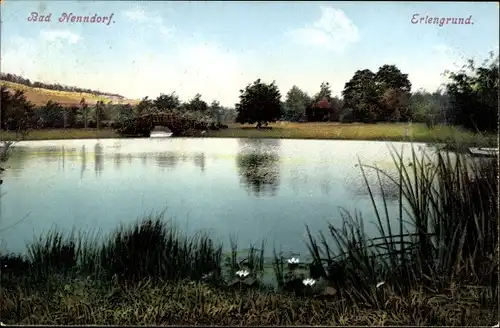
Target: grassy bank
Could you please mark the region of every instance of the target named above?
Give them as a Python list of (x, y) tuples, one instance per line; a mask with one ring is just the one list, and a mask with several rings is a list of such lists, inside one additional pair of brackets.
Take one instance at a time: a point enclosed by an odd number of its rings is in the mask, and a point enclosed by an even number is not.
[(114, 129), (49, 129), (45, 129), (43, 130), (34, 130), (32, 131), (22, 139), (14, 132), (6, 132), (4, 131), (0, 132), (0, 140), (5, 141), (30, 140), (53, 140), (76, 139), (116, 138), (120, 137)]
[[(433, 129), (428, 129), (424, 124), (413, 124), (409, 129), (407, 124), (349, 124), (327, 123), (292, 123), (286, 122), (282, 123), (269, 124), (269, 129), (256, 130), (254, 126), (249, 125), (231, 124), (228, 129), (224, 129), (213, 131), (209, 131), (202, 137), (229, 138), (270, 138), (295, 139), (367, 140), (394, 141), (410, 141), (436, 143), (453, 143), (464, 146), (497, 146), (497, 136), (476, 134), (458, 127), (444, 126), (437, 126)], [(34, 130), (26, 136), (24, 140), (82, 139), (89, 138), (116, 138), (120, 136), (112, 129), (61, 129), (57, 130)], [(16, 133), (2, 132), (1, 136), (2, 140), (10, 141), (17, 140)]]
[(296, 139), (323, 139), (346, 140), (366, 140), (389, 141), (417, 141), (415, 142), (443, 143), (452, 141), (472, 145), (495, 145), (497, 141), (496, 135), (489, 135), (485, 136), (473, 133), (458, 127), (446, 126), (437, 126), (432, 129), (427, 128), (424, 124), (412, 124), (410, 128), (407, 124), (388, 123), (380, 124), (351, 124), (329, 123), (298, 123), (285, 122), (269, 124), (269, 129), (264, 129), (258, 130), (252, 125), (231, 124), (228, 129), (224, 129), (216, 131), (209, 131), (206, 136), (213, 137), (252, 138), (273, 138)]
[[(308, 230), (311, 262), (305, 263), (275, 251), (273, 266), (277, 289), (263, 284), (264, 265), (263, 244), (258, 248), (252, 247), (245, 253), (239, 251), (237, 243), (232, 242), (230, 254), (222, 254), (223, 246), (205, 233), (187, 237), (160, 216), (146, 218), (133, 225), (119, 228), (99, 244), (87, 236), (51, 233), (29, 245), (27, 257), (3, 254), (0, 259), (2, 263), (0, 317), (7, 324), (206, 324), (233, 325), (277, 325), (298, 324), (329, 325), (494, 325), (498, 320), (498, 188), (496, 182), (498, 167), (496, 162), (468, 162), (464, 155), (453, 162), (445, 155), (438, 156), (437, 162), (431, 163), (413, 153), (413, 166), (403, 165), (401, 157), (395, 153), (394, 162), (400, 173), (400, 178), (392, 181), (400, 186), (400, 205), (397, 213), (390, 213), (386, 206), (378, 209), (373, 202), (381, 238), (369, 239), (364, 232), (362, 217), (341, 212), (344, 223), (342, 227), (329, 226), (325, 232), (318, 235)], [(402, 219), (402, 211), (407, 211), (413, 226), (412, 231), (406, 231)], [(387, 230), (389, 220), (399, 220), (399, 231)], [(383, 188), (382, 183), (372, 187), (366, 183), (373, 201), (373, 188)], [(363, 172), (372, 168), (361, 166)]]

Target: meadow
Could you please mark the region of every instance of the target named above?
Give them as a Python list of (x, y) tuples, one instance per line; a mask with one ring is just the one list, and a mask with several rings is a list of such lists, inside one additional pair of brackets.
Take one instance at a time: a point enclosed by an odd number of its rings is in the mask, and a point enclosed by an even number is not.
[[(447, 152), (439, 153), (436, 160), (413, 153), (412, 166), (404, 165), (401, 156), (394, 149), (393, 162), (399, 172), (399, 178), (390, 177), (399, 187), (399, 213), (389, 213), (387, 206), (378, 208), (372, 203), (381, 237), (369, 240), (365, 235), (363, 218), (355, 213), (339, 212), (344, 221), (343, 227), (328, 225), (320, 234), (308, 230), (311, 263), (305, 263), (292, 254), (283, 254), (276, 248), (272, 266), (275, 286), (263, 284), (265, 242), (242, 251), (235, 240), (231, 241), (231, 251), (225, 254), (221, 243), (204, 233), (186, 236), (160, 213), (140, 219), (134, 225), (119, 227), (102, 242), (96, 242), (86, 233), (65, 233), (55, 230), (28, 245), (27, 255), (1, 254), (1, 289), (0, 316), (5, 324), (114, 324), (119, 325), (162, 324), (261, 325), (492, 325), (498, 322), (498, 160), (474, 162), (464, 154), (453, 160)], [(398, 231), (387, 230), (389, 220), (402, 217), (403, 210), (409, 214), (413, 228), (408, 231), (402, 227), (406, 225), (400, 218)], [(383, 184), (369, 185), (365, 177), (366, 186), (373, 201), (373, 188), (384, 189)], [(378, 169), (379, 177), (386, 173)], [(362, 172), (368, 167), (360, 165)]]
[[(312, 123), (277, 122), (269, 124), (267, 128), (256, 130), (254, 125), (229, 124), (227, 129), (210, 130), (201, 137), (224, 138), (266, 138), (299, 139), (351, 140), (407, 141), (452, 144), (464, 147), (473, 146), (485, 146), (497, 147), (497, 136), (493, 134), (486, 134), (474, 133), (459, 127), (439, 125), (431, 129), (422, 124), (400, 124), (396, 123), (370, 124)], [(33, 130), (24, 136), (24, 140), (84, 139), (95, 138), (120, 138), (114, 129), (45, 129), (43, 130)], [(3, 141), (18, 141), (19, 137), (15, 132), (4, 131), (0, 134)], [(192, 135), (196, 137), (201, 135)]]
[(0, 85), (6, 87), (11, 90), (22, 90), (28, 101), (37, 106), (42, 106), (46, 105), (48, 101), (56, 102), (66, 107), (80, 106), (80, 102), (82, 98), (85, 98), (86, 103), (90, 105), (94, 105), (99, 101), (103, 101), (107, 103), (111, 100), (115, 103), (129, 103), (134, 104), (138, 102), (137, 100), (129, 100), (129, 99), (118, 101), (108, 97), (85, 93), (53, 90), (42, 88), (29, 87), (21, 84), (0, 80)]

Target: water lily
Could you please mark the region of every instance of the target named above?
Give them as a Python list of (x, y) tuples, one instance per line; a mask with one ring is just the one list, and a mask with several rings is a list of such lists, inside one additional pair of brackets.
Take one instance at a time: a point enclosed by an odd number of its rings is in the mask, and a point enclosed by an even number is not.
[(385, 284), (385, 281), (384, 281), (377, 283), (376, 287), (377, 289)]
[(236, 274), (238, 276), (241, 278), (244, 278), (248, 276), (249, 274), (250, 273), (246, 270), (239, 270), (241, 271), (237, 271)]
[(314, 279), (308, 278), (303, 280), (303, 284), (306, 286), (312, 286), (314, 285), (316, 281)]
[(213, 273), (209, 272), (211, 273), (203, 274), (202, 276), (202, 280), (209, 280), (211, 277), (212, 279)]
[(299, 259), (300, 258), (296, 258), (292, 257), (293, 258), (288, 259), (288, 263), (291, 264), (298, 264), (300, 262)]

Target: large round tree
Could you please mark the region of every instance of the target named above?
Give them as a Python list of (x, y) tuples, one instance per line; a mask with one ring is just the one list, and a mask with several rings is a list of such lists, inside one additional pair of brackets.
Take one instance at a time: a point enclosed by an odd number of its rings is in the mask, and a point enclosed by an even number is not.
[(253, 84), (249, 84), (244, 90), (240, 90), (240, 102), (236, 106), (237, 113), (236, 122), (239, 123), (247, 123), (252, 124), (257, 123), (257, 128), (269, 122), (274, 122), (281, 117), (281, 95), (274, 81), (270, 84), (263, 83), (259, 78)]

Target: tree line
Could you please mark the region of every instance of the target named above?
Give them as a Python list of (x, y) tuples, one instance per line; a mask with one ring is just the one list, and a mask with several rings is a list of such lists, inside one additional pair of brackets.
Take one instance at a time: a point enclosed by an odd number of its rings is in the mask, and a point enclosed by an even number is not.
[(281, 95), (275, 83), (264, 83), (259, 79), (240, 91), (240, 101), (236, 106), (238, 113), (236, 122), (256, 124), (258, 129), (263, 123), (272, 122), (282, 119), (296, 121), (326, 121), (375, 123), (380, 122), (420, 122), (432, 127), (437, 123), (459, 125), (474, 131), (498, 132), (498, 84), (499, 58), (490, 53), (490, 58), (477, 67), (472, 59), (461, 69), (455, 72), (444, 72), (450, 79), (441, 91), (430, 92), (419, 90), (412, 92), (408, 74), (403, 73), (396, 65), (382, 65), (376, 73), (366, 69), (356, 71), (351, 79), (346, 83), (342, 92), (342, 98), (332, 97), (330, 85), (323, 81), (317, 94), (310, 96), (296, 85), (287, 92), (284, 103), (281, 100)]
[(115, 93), (105, 92), (73, 86), (69, 86), (58, 84), (50, 84), (37, 81), (32, 81), (29, 79), (19, 76), (15, 74), (7, 73), (0, 73), (0, 79), (6, 81), (23, 85), (30, 87), (36, 88), (40, 88), (59, 91), (63, 91), (83, 93), (88, 93), (88, 94), (105, 96), (114, 97), (118, 99), (124, 99), (125, 97), (119, 94)]
[(175, 92), (168, 94), (162, 94), (155, 99), (143, 98), (137, 105), (125, 104), (115, 104), (110, 100), (107, 104), (100, 100), (94, 105), (89, 105), (83, 97), (78, 106), (72, 106), (68, 107), (51, 100), (42, 106), (37, 106), (30, 102), (22, 90), (11, 91), (6, 87), (2, 85), (1, 90), (0, 119), (0, 125), (4, 130), (15, 131), (25, 134), (34, 129), (55, 128), (116, 128), (121, 126), (131, 119), (138, 116), (175, 110), (179, 113), (188, 115), (201, 121), (214, 122), (219, 126), (226, 122), (233, 122), (236, 116), (234, 109), (221, 106), (217, 100), (209, 104), (202, 100), (200, 94), (186, 102), (181, 102)]
[(375, 72), (365, 69), (356, 71), (351, 79), (345, 84), (341, 98), (332, 96), (332, 91), (328, 82), (321, 83), (318, 93), (311, 96), (297, 86), (293, 86), (286, 94), (284, 100), (275, 82), (266, 83), (258, 79), (240, 91), (239, 101), (234, 108), (223, 107), (217, 100), (207, 104), (198, 93), (189, 101), (182, 102), (175, 92), (160, 95), (156, 99), (144, 98), (136, 105), (98, 102), (95, 106), (88, 106), (83, 98), (79, 106), (66, 108), (50, 100), (46, 105), (38, 107), (28, 102), (22, 91), (10, 92), (2, 86), (1, 111), (0, 123), (3, 129), (13, 130), (26, 129), (29, 124), (36, 128), (89, 127), (112, 126), (136, 116), (156, 112), (175, 110), (180, 113), (189, 113), (203, 119), (208, 118), (220, 124), (224, 122), (234, 122), (255, 124), (258, 129), (264, 124), (281, 120), (304, 122), (333, 121), (346, 123), (355, 122), (371, 123), (382, 122), (422, 122), (432, 127), (436, 124), (455, 124), (476, 131), (498, 132), (498, 80), (499, 58), (492, 56), (478, 67), (471, 59), (467, 66), (455, 72), (446, 72), (450, 80), (441, 91), (429, 92), (421, 90), (413, 91), (407, 75), (394, 65), (383, 65)]

